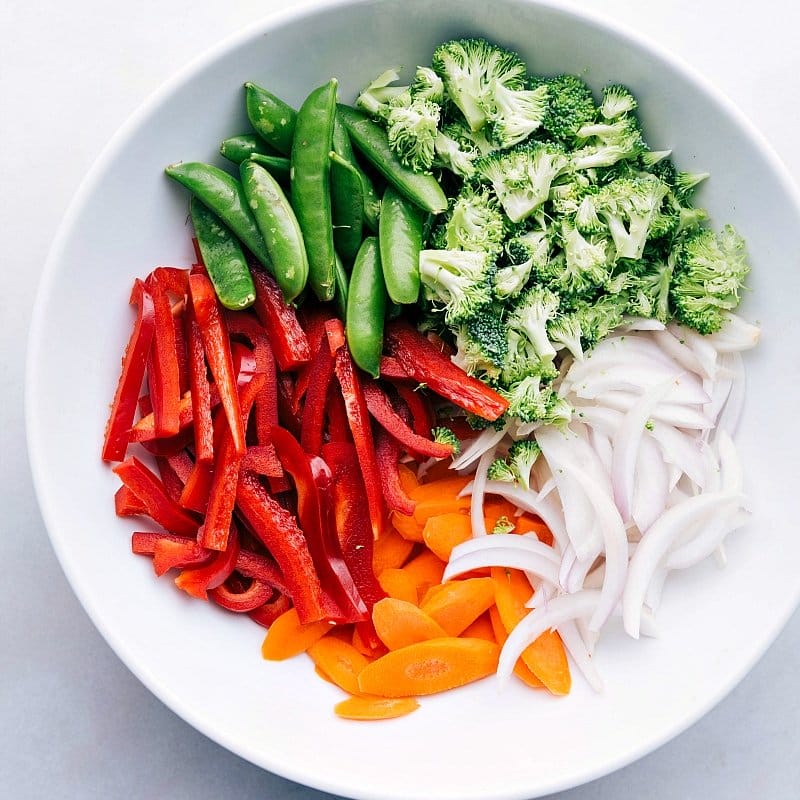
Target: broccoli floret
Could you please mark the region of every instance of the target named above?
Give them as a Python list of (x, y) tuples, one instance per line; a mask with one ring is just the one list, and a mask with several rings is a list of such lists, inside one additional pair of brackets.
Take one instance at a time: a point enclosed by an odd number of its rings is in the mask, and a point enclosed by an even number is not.
[(591, 349), (622, 323), (624, 314), (626, 310), (627, 299), (624, 294), (606, 294), (593, 301), (585, 301), (577, 303), (574, 312), (582, 333), (582, 343), (585, 350)]
[(687, 236), (676, 255), (674, 272), (670, 290), (670, 300), (676, 317), (680, 322), (705, 334), (714, 333), (722, 327), (725, 319), (724, 312), (733, 310), (738, 306), (744, 279), (749, 271), (745, 242), (732, 226), (726, 225), (717, 237), (712, 230), (704, 229)]
[(541, 422), (547, 424), (558, 424), (570, 421), (572, 410), (568, 403), (558, 396), (549, 382), (545, 381), (540, 375), (533, 374), (499, 391), (509, 402), (508, 415), (516, 418), (523, 423)]
[(515, 524), (506, 516), (500, 516), (497, 520), (490, 534), (504, 534), (513, 532), (515, 528)]
[(611, 122), (585, 125), (578, 131), (577, 136), (581, 141), (581, 148), (572, 154), (572, 163), (574, 168), (580, 170), (608, 167), (626, 159), (635, 159), (645, 148), (637, 120), (631, 116), (623, 116)]
[(483, 312), (460, 325), (456, 330), (456, 342), (457, 352), (452, 358), (453, 362), (471, 375), (490, 380), (496, 380), (499, 376), (507, 358), (508, 346), (501, 308), (487, 307)]
[(512, 150), (490, 154), (478, 160), (475, 165), (477, 174), (483, 181), (490, 182), (511, 222), (519, 222), (529, 216), (547, 200), (553, 180), (569, 167), (569, 158), (560, 147), (552, 144), (538, 142), (519, 146)]
[(415, 76), (410, 88), (412, 98), (426, 100), (440, 105), (444, 99), (444, 83), (432, 68), (418, 65)]
[(489, 254), (482, 252), (454, 250), (425, 250), (420, 253), (419, 265), (421, 281), (425, 289), (426, 298), (431, 302), (443, 308), (446, 322), (450, 325), (464, 321), (475, 315), (493, 300), (491, 289), (494, 271), (494, 261)]
[(456, 456), (460, 453), (461, 447), (461, 443), (452, 430), (446, 427), (436, 427), (431, 430), (431, 434), (434, 441), (440, 444), (448, 445), (452, 447), (452, 456)]
[(446, 218), (436, 236), (436, 246), (442, 249), (453, 249), (483, 251), (497, 256), (502, 249), (505, 232), (505, 223), (503, 215), (496, 200), (488, 190), (482, 187), (474, 188), (466, 184), (452, 203)]
[(661, 261), (651, 264), (646, 272), (630, 278), (628, 284), (628, 313), (638, 316), (655, 318), (663, 323), (667, 323), (670, 317), (669, 306), (669, 292), (673, 271), (673, 259)]
[(600, 108), (600, 114), (604, 119), (609, 120), (631, 113), (637, 108), (638, 104), (636, 100), (628, 88), (619, 84), (611, 84), (603, 88), (603, 98)]
[(567, 294), (583, 294), (593, 288), (601, 286), (608, 278), (610, 269), (608, 254), (607, 240), (600, 237), (586, 237), (565, 218), (561, 225), (561, 241), (564, 253), (564, 269), (556, 280), (558, 288)]
[(409, 91), (407, 86), (392, 86), (400, 77), (397, 69), (391, 68), (382, 73), (377, 77), (361, 92), (356, 101), (356, 105), (372, 116), (380, 119), (384, 118), (389, 109), (389, 102)]
[[(596, 121), (597, 109), (591, 90), (583, 80), (573, 75), (560, 75), (544, 81), (548, 91), (548, 106), (541, 127), (556, 140), (571, 146), (579, 129)], [(533, 78), (533, 85), (537, 85), (541, 80)]]
[(546, 268), (550, 257), (550, 243), (548, 234), (543, 231), (534, 230), (509, 240), (506, 244), (506, 252), (510, 263), (498, 269), (495, 276), (495, 294), (498, 298), (503, 299), (514, 296), (523, 290), (532, 273)]
[(508, 454), (511, 469), (515, 476), (517, 481), (520, 483), (528, 490), (530, 489), (530, 478), (531, 470), (536, 460), (541, 452), (541, 448), (534, 439), (516, 441), (510, 448)]
[(398, 105), (391, 103), (386, 114), (387, 134), (390, 145), (403, 164), (418, 172), (428, 172), (433, 162), (435, 153), (434, 144), (438, 134), (438, 126), (440, 114), (440, 107), (431, 101), (420, 99), (414, 99), (407, 105)]
[(548, 338), (557, 349), (566, 349), (578, 360), (583, 360), (582, 331), (579, 315), (574, 312), (559, 313), (548, 322), (547, 329)]
[(452, 122), (443, 125), (436, 137), (434, 144), (436, 163), (465, 178), (471, 178), (475, 172), (474, 162), (477, 158), (492, 151), (493, 147), (481, 131), (473, 133), (463, 124)]
[(508, 463), (503, 458), (498, 458), (491, 463), (487, 471), (487, 478), (491, 481), (499, 481), (512, 483), (516, 481), (516, 477)]
[(482, 431), (491, 428), (496, 431), (501, 431), (506, 425), (508, 421), (505, 414), (495, 420), (491, 421), (471, 413), (467, 413), (466, 420), (470, 428), (475, 431)]
[(512, 90), (496, 80), (492, 86), (490, 95), (491, 99), (489, 114), (491, 138), (500, 148), (507, 149), (527, 139), (541, 124), (547, 110), (547, 102), (548, 92), (545, 84), (532, 90)]
[(508, 357), (504, 374), (506, 380), (514, 380), (538, 370), (541, 374), (544, 370), (551, 368), (556, 352), (547, 336), (547, 323), (557, 312), (559, 305), (559, 297), (547, 288), (542, 286), (533, 286), (524, 292), (506, 318), (508, 345), (509, 343)]
[(639, 160), (643, 168), (652, 172), (658, 176), (664, 178), (658, 171), (661, 167), (661, 165), (666, 163), (671, 164), (670, 157), (673, 151), (669, 150), (654, 151), (646, 150), (639, 155)]
[(526, 66), (517, 54), (495, 46), (483, 39), (460, 39), (446, 42), (438, 46), (432, 55), (432, 68), (443, 80), (447, 95), (461, 111), (473, 131), (477, 131), (487, 123), (486, 109), (491, 89), (498, 84), (512, 90), (524, 89)]

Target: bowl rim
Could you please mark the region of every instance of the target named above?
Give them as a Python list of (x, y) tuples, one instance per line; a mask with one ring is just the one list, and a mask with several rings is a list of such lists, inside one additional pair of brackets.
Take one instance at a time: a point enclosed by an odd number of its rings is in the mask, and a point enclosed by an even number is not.
[[(207, 725), (201, 713), (184, 705), (166, 685), (130, 652), (123, 635), (104, 623), (103, 618), (90, 599), (89, 592), (77, 577), (77, 563), (59, 530), (58, 514), (51, 505), (44, 472), (44, 443), (40, 441), (31, 400), (39, 393), (37, 363), (39, 354), (44, 348), (45, 306), (71, 230), (103, 174), (143, 123), (173, 92), (220, 57), (277, 28), (283, 27), (338, 7), (368, 5), (375, 0), (308, 0), (265, 15), (232, 33), (190, 60), (144, 99), (109, 139), (80, 183), (55, 234), (38, 283), (28, 335), (24, 391), (26, 441), (34, 491), (50, 542), (72, 589), (97, 630), (124, 664), (159, 700), (206, 737), (257, 766), (298, 783), (335, 794), (378, 800), (395, 800), (397, 793), (362, 793), (351, 783), (309, 775), (272, 759), (270, 753), (239, 742)], [(736, 103), (692, 65), (650, 37), (595, 10), (579, 5), (576, 0), (509, 0), (552, 10), (610, 32), (624, 42), (661, 60), (710, 98), (758, 149), (793, 205), (795, 217), (800, 221), (800, 189), (772, 145)], [(597, 768), (579, 769), (532, 791), (523, 785), (507, 786), (493, 797), (523, 800), (573, 788), (609, 774), (646, 756), (693, 725), (729, 694), (764, 655), (800, 604), (800, 581), (792, 601), (765, 623), (759, 643), (729, 679), (696, 703), (691, 714)]]

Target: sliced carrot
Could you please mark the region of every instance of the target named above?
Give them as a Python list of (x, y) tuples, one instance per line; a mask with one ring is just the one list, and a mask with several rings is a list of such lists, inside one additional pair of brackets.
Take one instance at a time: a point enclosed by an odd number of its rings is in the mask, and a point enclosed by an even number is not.
[[(560, 638), (555, 631), (547, 631), (524, 650), (521, 657), (524, 662), (549, 691), (557, 695), (567, 694), (571, 686), (571, 677), (565, 651)], [(495, 595), (498, 612), (507, 632), (511, 631), (530, 610), (524, 606), (533, 593), (525, 575), (520, 571), (494, 567), (491, 572), (495, 585)]]
[(413, 516), (404, 514), (397, 512), (392, 512), (390, 516), (391, 523), (398, 533), (405, 539), (411, 542), (423, 542), (423, 526), (419, 524)]
[(547, 525), (536, 517), (526, 513), (512, 520), (515, 524), (515, 533), (522, 534), (534, 532), (544, 544), (552, 546), (553, 542), (553, 536)]
[(412, 579), (416, 586), (418, 597), (422, 597), (429, 587), (441, 583), (446, 564), (431, 551), (425, 550), (407, 563), (403, 569)]
[(408, 602), (416, 605), (418, 602), (418, 585), (413, 576), (404, 569), (398, 568), (392, 568), (383, 570), (378, 577), (379, 584), (383, 590), (389, 597)]
[(415, 472), (405, 464), (399, 464), (397, 468), (401, 486), (407, 493), (414, 491), (419, 485)]
[(426, 546), (445, 562), (449, 560), (453, 547), (471, 538), (472, 534), (470, 517), (466, 514), (453, 512), (431, 517), (426, 521), (422, 533), (423, 539)]
[(334, 708), (335, 713), (342, 718), (362, 721), (381, 720), (400, 717), (408, 714), (419, 708), (419, 702), (413, 697), (393, 698), (354, 696), (338, 703)]
[(322, 679), (327, 682), (333, 684), (331, 685), (336, 685), (334, 682), (319, 666), (315, 665), (314, 669), (316, 674)]
[[(439, 515), (463, 511), (468, 511), (470, 507), (470, 498), (466, 497), (460, 498), (443, 495), (435, 499), (430, 499), (418, 501), (415, 507), (413, 518), (418, 525), (423, 528), (429, 518)], [(436, 484), (430, 484), (429, 486), (433, 486)]]
[(452, 477), (420, 484), (416, 487), (409, 489), (409, 494), (411, 498), (419, 503), (430, 501), (440, 501), (444, 499), (450, 499), (455, 500), (467, 484), (472, 480), (471, 476), (462, 477), (453, 473)]
[(512, 503), (502, 498), (490, 498), (484, 505), (484, 517), (487, 531), (491, 532), (497, 522), (501, 517), (505, 517), (515, 524), (515, 533), (516, 531), (516, 520), (514, 516), (517, 509)]
[[(508, 633), (506, 630), (496, 606), (493, 606), (489, 611), (489, 620), (497, 643), (502, 647), (505, 643), (508, 637)], [(530, 687), (539, 689), (544, 688), (544, 684), (534, 675), (521, 658), (518, 658), (514, 668), (514, 674)]]
[(492, 642), (497, 642), (489, 612), (486, 612), (481, 615), (467, 628), (460, 634), (465, 638), (473, 638), (482, 639)]
[(373, 572), (377, 577), (386, 569), (401, 567), (410, 555), (413, 548), (413, 542), (409, 541), (403, 537), (391, 526), (386, 526), (380, 537), (373, 544)]
[(427, 603), (440, 592), (445, 588), (445, 584), (433, 584), (427, 588), (427, 589), (422, 595), (418, 605), (421, 608), (426, 603)]
[(442, 459), (434, 464), (428, 469), (423, 478), (424, 484), (456, 477), (456, 473), (450, 468), (451, 459)]
[(262, 646), (262, 657), (269, 660), (284, 660), (305, 651), (313, 644), (331, 630), (331, 625), (326, 620), (305, 624), (300, 623), (295, 609), (291, 608), (276, 619), (270, 626)]
[(345, 691), (351, 694), (355, 694), (359, 692), (357, 676), (369, 663), (368, 659), (351, 644), (334, 637), (326, 636), (317, 641), (308, 648), (308, 653), (315, 664), (321, 670), (337, 685)]
[(412, 603), (390, 597), (378, 601), (373, 608), (372, 619), (378, 636), (389, 650), (396, 650), (406, 646), (430, 639), (446, 637), (447, 634), (438, 623)]
[(491, 577), (449, 581), (438, 592), (422, 606), (422, 610), (440, 625), (449, 636), (458, 636), (482, 614), (494, 604), (495, 584)]
[(358, 681), (360, 692), (385, 697), (405, 697), (437, 693), (478, 680), (496, 672), (499, 655), (499, 646), (481, 639), (446, 637), (417, 643), (391, 652), (368, 665), (359, 675)]
[(388, 650), (376, 637), (377, 647), (371, 644), (363, 635), (361, 630), (357, 626), (353, 628), (352, 639), (352, 644), (354, 648), (368, 659), (372, 660), (385, 655)]

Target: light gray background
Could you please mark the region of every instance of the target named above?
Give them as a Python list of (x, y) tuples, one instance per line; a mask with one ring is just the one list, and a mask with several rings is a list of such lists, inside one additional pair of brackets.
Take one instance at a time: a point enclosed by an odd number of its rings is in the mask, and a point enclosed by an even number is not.
[[(0, 287), (0, 575), (0, 796), (21, 800), (37, 798), (238, 798), (322, 800), (328, 796), (272, 776), (218, 747), (184, 723), (141, 686), (99, 636), (74, 597), (54, 557), (36, 505), (26, 459), (23, 419), (23, 382), (27, 330), (40, 272), (55, 231), (79, 182), (106, 141), (142, 100), (171, 74), (220, 38), (290, 3), (285, 0), (146, 0), (120, 4), (105, 0), (0, 0)], [(736, 690), (701, 722), (657, 752), (607, 778), (557, 796), (563, 800), (646, 798), (661, 800), (700, 798), (796, 800), (800, 787), (800, 617), (796, 614), (774, 646)], [(728, 0), (661, 0), (596, 0), (591, 6), (661, 42), (706, 74), (757, 123), (800, 182), (800, 94), (798, 90), (800, 7), (783, 0), (761, 0), (740, 11)]]

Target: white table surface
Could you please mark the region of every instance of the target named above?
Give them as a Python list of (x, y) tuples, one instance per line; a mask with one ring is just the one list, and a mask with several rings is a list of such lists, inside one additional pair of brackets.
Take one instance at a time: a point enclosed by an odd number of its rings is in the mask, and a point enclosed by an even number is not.
[[(196, 55), (231, 32), (291, 3), (286, 0), (141, 0), (135, 4), (101, 0), (1, 0), (0, 5), (0, 325), (0, 515), (0, 572), (0, 796), (21, 800), (44, 798), (252, 798), (321, 800), (327, 796), (262, 771), (206, 739), (167, 709), (138, 682), (100, 637), (74, 597), (53, 554), (37, 508), (27, 464), (23, 422), (23, 388), (26, 335), (41, 268), (58, 225), (82, 177), (109, 137), (150, 92)], [(800, 616), (796, 614), (769, 652), (733, 693), (694, 727), (653, 754), (610, 776), (557, 796), (563, 800), (687, 799), (796, 800), (800, 791)], [(594, 0), (593, 7), (659, 41), (705, 73), (757, 123), (800, 182), (800, 92), (798, 88), (800, 7), (785, 0), (760, 0), (743, 13), (729, 0), (660, 0)]]

